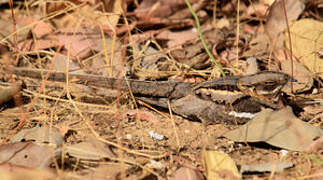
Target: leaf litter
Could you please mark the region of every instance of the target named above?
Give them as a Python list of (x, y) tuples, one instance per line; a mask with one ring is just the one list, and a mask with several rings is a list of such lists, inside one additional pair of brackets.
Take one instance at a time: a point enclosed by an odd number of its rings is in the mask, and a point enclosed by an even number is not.
[(258, 113), (256, 117), (244, 125), (223, 135), (232, 140), (240, 142), (256, 142), (263, 141), (275, 146), (285, 149), (296, 151), (303, 151), (315, 140), (322, 136), (323, 136), (323, 131), (321, 128), (312, 126), (302, 121), (295, 116), (292, 111), (291, 107), (287, 107), (278, 111), (273, 111), (270, 109), (266, 109), (259, 113)]
[[(284, 90), (289, 105), (292, 101), (293, 112), (289, 107), (276, 111), (265, 110), (252, 120), (242, 126), (218, 124), (210, 125), (190, 121), (176, 115), (170, 110), (155, 109), (136, 100), (131, 93), (95, 88), (86, 85), (74, 85), (75, 79), (69, 79), (69, 83), (51, 83), (45, 79), (39, 80), (18, 77), (27, 88), (9, 90), (9, 95), (3, 97), (0, 115), (0, 131), (2, 139), (10, 138), (10, 142), (1, 145), (0, 155), (4, 158), (0, 167), (0, 173), (10, 177), (18, 177), (14, 172), (24, 173), (29, 177), (52, 177), (53, 173), (62, 178), (76, 176), (80, 179), (103, 178), (136, 179), (155, 178), (164, 179), (188, 177), (198, 179), (213, 178), (211, 169), (218, 169), (215, 176), (250, 179), (268, 177), (288, 179), (320, 176), (319, 171), (322, 159), (322, 77), (320, 61), (321, 39), (320, 16), (317, 12), (322, 9), (322, 4), (312, 1), (303, 4), (299, 1), (286, 0), (286, 6), (293, 54), (290, 53), (282, 0), (277, 0), (271, 6), (261, 1), (257, 2), (243, 1), (237, 6), (237, 0), (212, 2), (191, 0), (192, 7), (197, 12), (207, 47), (221, 64), (228, 75), (243, 75), (265, 69), (284, 72), (293, 76), (297, 81), (293, 82), (293, 92), (290, 86), (286, 86)], [(192, 16), (184, 1), (161, 1), (157, 0), (127, 1), (90, 1), (81, 1), (49, 2), (42, 6), (29, 2), (25, 4), (32, 13), (23, 13), (24, 6), (15, 6), (17, 34), (13, 33), (12, 18), (6, 7), (2, 7), (0, 22), (1, 29), (0, 64), (0, 77), (3, 82), (13, 82), (15, 77), (5, 70), (8, 64), (15, 65), (102, 75), (119, 78), (126, 76), (143, 80), (175, 80), (195, 82), (217, 78), (221, 75), (206, 53), (197, 34), (198, 29)], [(210, 153), (217, 152), (225, 157), (224, 163), (231, 163), (231, 167), (240, 167), (240, 171), (221, 169), (213, 165), (207, 165), (202, 162), (214, 159), (211, 154), (209, 158), (201, 157), (205, 150)], [(4, 103), (18, 92), (22, 93), (23, 105), (13, 108)], [(279, 148), (295, 151), (304, 151), (314, 156), (310, 159), (298, 152), (292, 152), (283, 157), (279, 156)], [(157, 132), (167, 138), (159, 141), (150, 136), (148, 132)], [(261, 147), (246, 142), (262, 141), (274, 145)], [(188, 113), (196, 104), (190, 103), (188, 108), (179, 110)], [(65, 131), (62, 135), (59, 129), (47, 127), (66, 127)], [(262, 174), (250, 174), (249, 171), (258, 171)], [(47, 168), (63, 170), (48, 172)], [(237, 22), (237, 7), (241, 19)], [(238, 33), (236, 25), (241, 26)]]

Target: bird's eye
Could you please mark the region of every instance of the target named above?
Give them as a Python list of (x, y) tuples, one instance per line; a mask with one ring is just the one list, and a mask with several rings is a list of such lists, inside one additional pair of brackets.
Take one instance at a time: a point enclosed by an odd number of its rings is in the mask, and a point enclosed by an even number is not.
[(270, 85), (275, 85), (277, 83), (274, 81), (265, 81), (264, 84), (269, 86)]
[(243, 84), (243, 86), (249, 88), (253, 87), (253, 85), (249, 84)]

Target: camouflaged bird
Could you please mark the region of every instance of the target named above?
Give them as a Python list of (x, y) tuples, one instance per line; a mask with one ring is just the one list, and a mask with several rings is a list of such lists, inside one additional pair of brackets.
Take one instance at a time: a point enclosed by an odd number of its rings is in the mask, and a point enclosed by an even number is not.
[(277, 108), (277, 104), (279, 100), (282, 87), (291, 79), (288, 75), (279, 72), (267, 71), (245, 76), (234, 76), (222, 78), (215, 80), (198, 83), (171, 81), (142, 81), (130, 79), (119, 79), (96, 75), (77, 73), (69, 73), (67, 77), (66, 72), (25, 68), (10, 68), (17, 76), (24, 76), (34, 78), (43, 78), (48, 80), (65, 82), (68, 78), (75, 83), (85, 84), (89, 86), (101, 87), (111, 89), (119, 87), (119, 90), (131, 92), (137, 99), (155, 106), (168, 109), (170, 104), (171, 110), (175, 113), (189, 119), (201, 121), (207, 124), (228, 123), (244, 123), (254, 116), (254, 114), (260, 111), (262, 107), (266, 107)]

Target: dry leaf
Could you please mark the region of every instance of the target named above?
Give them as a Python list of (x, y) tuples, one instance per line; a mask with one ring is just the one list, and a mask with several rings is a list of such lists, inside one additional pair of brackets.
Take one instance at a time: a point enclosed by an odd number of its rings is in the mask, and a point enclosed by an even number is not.
[(26, 52), (33, 50), (34, 51), (40, 50), (47, 49), (58, 46), (59, 44), (57, 40), (55, 39), (51, 39), (52, 37), (51, 35), (51, 37), (44, 39), (40, 39), (36, 41), (32, 40), (34, 39), (29, 39), (22, 42), (18, 44), (18, 47), (21, 51)]
[(82, 160), (100, 160), (104, 158), (110, 158), (115, 157), (115, 154), (110, 150), (109, 146), (98, 140), (94, 138), (91, 138), (91, 140), (71, 145), (65, 147), (64, 152), (68, 153), (71, 156), (78, 158)]
[[(114, 41), (107, 37), (104, 43), (99, 27), (91, 28), (83, 28), (81, 27), (77, 29), (73, 28), (69, 28), (61, 29), (58, 35), (53, 35), (52, 39), (53, 38), (58, 39), (60, 44), (64, 46), (65, 49), (69, 51), (72, 57), (78, 57), (83, 58), (89, 56), (93, 52), (99, 52), (103, 50), (106, 50), (108, 54), (108, 58), (115, 58), (118, 63), (119, 54), (121, 54), (121, 45), (119, 41)], [(111, 57), (112, 54), (116, 56), (117, 57)], [(114, 52), (112, 53), (112, 49)]]
[(253, 38), (249, 44), (249, 46), (247, 51), (243, 52), (243, 56), (250, 57), (259, 57), (264, 55), (268, 56), (265, 54), (268, 52), (269, 48), (269, 37), (264, 34), (258, 34), (256, 38)]
[[(135, 12), (136, 16), (141, 19), (145, 19), (155, 17), (159, 17), (163, 18), (163, 17), (167, 18), (174, 13), (186, 7), (186, 5), (184, 1), (180, 1), (176, 0), (177, 1), (171, 0), (145, 0), (140, 3), (140, 5), (136, 8)], [(189, 0), (191, 3), (192, 4), (197, 1), (195, 0)]]
[(54, 27), (51, 24), (38, 20), (37, 24), (34, 26), (32, 30), (36, 37), (36, 38), (40, 38), (53, 32), (54, 31)]
[(239, 173), (235, 163), (230, 157), (229, 155), (222, 152), (216, 151), (204, 151), (203, 154), (203, 160), (204, 160), (207, 177), (207, 179), (219, 179), (217, 180), (224, 179), (241, 179), (241, 174)]
[[(293, 61), (293, 77), (296, 81), (291, 83), (293, 83), (293, 91), (294, 93), (298, 93), (306, 91), (312, 88), (314, 82), (311, 74), (307, 68), (304, 65), (297, 61)], [(292, 75), (291, 72), (291, 63), (288, 57), (285, 56), (284, 60), (281, 61), (281, 71), (287, 74)], [(284, 92), (290, 93), (291, 91), (290, 83), (289, 83), (281, 90)]]
[(91, 53), (91, 51), (101, 37), (99, 33), (89, 29), (81, 28), (77, 29), (73, 28), (64, 28), (66, 29), (61, 29), (59, 34), (58, 34), (56, 38), (58, 39), (60, 44), (64, 46), (66, 50), (68, 50), (71, 56), (74, 57), (84, 58), (89, 56)]
[[(291, 34), (291, 40), (293, 51), (293, 55), (303, 63), (311, 72), (316, 73), (323, 79), (323, 57), (319, 57), (318, 53), (323, 46), (323, 35), (322, 31), (323, 27), (323, 22), (312, 20), (314, 19), (303, 19), (291, 24), (290, 28)], [(285, 42), (287, 47), (289, 47), (288, 37)]]
[(44, 168), (50, 165), (53, 156), (56, 156), (55, 148), (53, 146), (45, 145), (39, 145), (33, 142), (17, 142), (15, 143), (11, 143), (0, 146), (0, 162), (3, 163), (10, 163), (15, 165), (19, 165), (27, 167), (38, 168)]
[(306, 147), (312, 143), (315, 139), (323, 135), (323, 130), (320, 128), (312, 126), (309, 124), (300, 120), (294, 115), (292, 109), (289, 107), (287, 107), (278, 111), (274, 111), (270, 109), (266, 109), (261, 112), (257, 114), (257, 116), (246, 124), (236, 129), (225, 134), (224, 137), (228, 138), (234, 141), (243, 142), (258, 142), (262, 141), (275, 146), (290, 150), (297, 151), (304, 151)]
[(198, 35), (197, 31), (193, 29), (191, 29), (187, 30), (178, 32), (174, 32), (167, 30), (169, 31), (164, 31), (157, 35), (156, 39), (166, 39), (168, 40), (167, 44), (168, 48), (172, 48), (177, 47), (185, 43), (186, 42), (190, 41), (197, 38), (198, 36)]
[(283, 42), (284, 38), (281, 33), (287, 28), (286, 23), (283, 4), (283, 1), (285, 1), (286, 8), (288, 21), (289, 23), (292, 21), (297, 19), (300, 14), (301, 14), (305, 7), (305, 5), (299, 0), (277, 0), (271, 5), (267, 18), (267, 22), (265, 26), (265, 28), (266, 32), (274, 46), (279, 49), (283, 46)]
[(35, 25), (31, 27), (31, 29), (37, 39), (38, 38), (43, 37), (45, 35), (52, 33), (54, 31), (54, 27), (50, 24), (36, 18), (28, 16), (29, 17), (23, 16), (18, 16), (16, 22), (17, 20), (17, 23), (23, 26), (26, 26), (34, 23)]
[(21, 130), (10, 139), (10, 142), (19, 142), (32, 140), (38, 143), (49, 143), (54, 144), (59, 146), (60, 145), (64, 142), (64, 138), (60, 133), (58, 129), (53, 127), (52, 128), (45, 126), (41, 126), (43, 127), (36, 127), (28, 129), (23, 129)]

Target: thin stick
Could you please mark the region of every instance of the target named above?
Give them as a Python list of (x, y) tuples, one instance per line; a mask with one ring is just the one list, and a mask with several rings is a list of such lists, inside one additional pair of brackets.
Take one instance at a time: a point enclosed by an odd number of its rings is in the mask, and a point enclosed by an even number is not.
[[(287, 28), (288, 35), (289, 39), (288, 38), (289, 42), (290, 51), (291, 67), (291, 76), (294, 77), (293, 74), (294, 70), (293, 65), (293, 57), (292, 46), (291, 39), (290, 30), (288, 22), (287, 12), (286, 7), (286, 0), (281, 1), (283, 2), (283, 7), (285, 20)], [(291, 92), (293, 92), (293, 83), (294, 82), (290, 81), (291, 87)]]
[(199, 20), (191, 5), (188, 0), (185, 0), (185, 2), (187, 5), (195, 20), (197, 28), (198, 33), (201, 40), (201, 42), (205, 50), (216, 66), (218, 70), (224, 77), (226, 76), (222, 68), (221, 64), (218, 63), (215, 58), (210, 51), (207, 46), (204, 39), (201, 29)]

